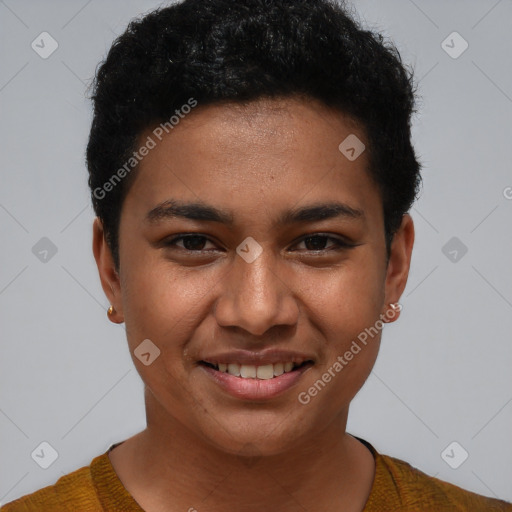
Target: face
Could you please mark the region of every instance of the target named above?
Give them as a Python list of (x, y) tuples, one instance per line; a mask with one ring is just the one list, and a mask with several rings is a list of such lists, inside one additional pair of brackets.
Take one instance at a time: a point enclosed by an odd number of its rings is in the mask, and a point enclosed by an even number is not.
[[(142, 161), (122, 207), (119, 235), (120, 268), (117, 276), (98, 220), (95, 224), (94, 249), (104, 289), (116, 310), (115, 321), (124, 321), (132, 359), (152, 398), (147, 413), (181, 424), (192, 434), (226, 452), (239, 453), (247, 446), (257, 445), (259, 454), (279, 454), (320, 433), (335, 421), (344, 426), (350, 402), (372, 370), (379, 348), (383, 316), (394, 319), (388, 303), (397, 302), (406, 284), (413, 241), (412, 221), (407, 214), (393, 244), (390, 260), (387, 266), (381, 196), (366, 170), (368, 163), (366, 152), (351, 161), (337, 148), (352, 133), (367, 145), (364, 132), (349, 119), (313, 101), (286, 99), (253, 102), (244, 107), (233, 105), (198, 106), (159, 142), (150, 130), (140, 135), (143, 143), (149, 135), (158, 142)], [(145, 364), (134, 354), (144, 352)]]

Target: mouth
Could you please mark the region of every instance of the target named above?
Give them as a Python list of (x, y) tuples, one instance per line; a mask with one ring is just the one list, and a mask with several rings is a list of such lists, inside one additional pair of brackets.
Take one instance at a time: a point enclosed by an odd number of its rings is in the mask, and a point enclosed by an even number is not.
[(306, 369), (314, 364), (312, 360), (307, 360), (300, 362), (294, 362), (290, 361), (261, 365), (255, 365), (235, 363), (214, 363), (206, 361), (199, 361), (200, 365), (205, 366), (221, 373), (225, 373), (235, 377), (246, 379), (271, 380), (279, 377), (284, 374), (298, 371), (301, 369)]
[(305, 376), (316, 363), (312, 355), (307, 353), (282, 349), (276, 347), (267, 350), (253, 351), (239, 349), (213, 354), (201, 354), (196, 363), (200, 375), (207, 379), (204, 383), (215, 393), (219, 389), (235, 398), (253, 402), (271, 400), (288, 394), (302, 382)]
[(279, 362), (259, 361), (259, 364), (243, 364), (231, 362), (216, 362), (200, 360), (198, 365), (207, 379), (216, 386), (237, 399), (252, 401), (267, 401), (278, 397), (298, 386), (303, 376), (314, 364), (314, 360), (306, 360)]

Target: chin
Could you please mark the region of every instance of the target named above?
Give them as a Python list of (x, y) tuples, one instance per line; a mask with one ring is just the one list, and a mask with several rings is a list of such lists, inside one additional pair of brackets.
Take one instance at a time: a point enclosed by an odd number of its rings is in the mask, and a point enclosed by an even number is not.
[(280, 424), (278, 420), (269, 422), (244, 420), (230, 420), (225, 418), (221, 425), (215, 421), (214, 431), (210, 430), (204, 436), (219, 450), (228, 454), (251, 458), (276, 456), (294, 449), (301, 438), (305, 437), (306, 433), (297, 431), (297, 422), (292, 420), (290, 416), (284, 415)]

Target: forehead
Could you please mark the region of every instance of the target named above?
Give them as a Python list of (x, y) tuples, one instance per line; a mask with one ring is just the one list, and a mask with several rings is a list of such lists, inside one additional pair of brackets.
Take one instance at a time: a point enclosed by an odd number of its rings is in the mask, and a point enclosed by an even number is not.
[[(364, 130), (355, 120), (340, 111), (329, 108), (317, 100), (295, 96), (276, 99), (266, 98), (244, 103), (227, 102), (218, 104), (197, 107), (190, 115), (182, 120), (180, 126), (184, 136), (200, 138), (207, 141), (209, 132), (215, 137), (215, 143), (221, 150), (248, 150), (264, 145), (268, 153), (291, 152), (298, 143), (305, 151), (311, 144), (303, 145), (305, 137), (316, 143), (319, 137), (327, 138), (326, 143), (332, 135), (336, 140), (345, 133), (357, 133), (361, 139), (365, 138)], [(338, 147), (337, 143), (333, 149), (334, 155)]]
[(314, 100), (287, 98), (283, 99), (265, 99), (245, 104), (224, 103), (197, 107), (166, 133), (157, 138), (153, 127), (147, 129), (139, 138), (141, 144), (149, 137), (155, 140), (155, 146), (139, 164), (136, 177), (127, 197), (144, 209), (146, 214), (160, 204), (173, 199), (190, 201), (221, 207), (237, 215), (272, 212), (272, 219), (301, 202), (340, 201), (355, 209), (365, 211), (381, 199), (376, 188), (367, 171), (368, 157), (365, 150), (355, 159), (349, 159), (340, 147), (347, 138), (367, 145), (364, 131), (349, 117)]

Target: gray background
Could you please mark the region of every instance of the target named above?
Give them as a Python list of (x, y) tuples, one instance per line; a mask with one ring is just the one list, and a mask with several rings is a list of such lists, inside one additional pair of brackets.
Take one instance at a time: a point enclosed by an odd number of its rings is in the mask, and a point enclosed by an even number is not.
[[(382, 31), (397, 43), (405, 61), (414, 66), (421, 96), (420, 111), (414, 121), (414, 141), (425, 170), (422, 196), (411, 212), (416, 224), (417, 236), (409, 282), (401, 301), (404, 307), (399, 321), (386, 327), (380, 355), (374, 371), (352, 405), (348, 431), (369, 440), (379, 451), (404, 459), (425, 472), (484, 495), (512, 500), (512, 379), (510, 369), (512, 358), (512, 239), (511, 235), (512, 187), (510, 163), (512, 100), (512, 2), (508, 0), (453, 1), (366, 0), (353, 3), (365, 25)], [(84, 153), (92, 113), (84, 90), (111, 43), (133, 17), (159, 6), (157, 2), (138, 0), (45, 1), (0, 0), (0, 68), (1, 144), (0, 231), (2, 243), (0, 274), (0, 322), (2, 350), (0, 377), (0, 501), (4, 503), (54, 482), (61, 476), (87, 464), (111, 445), (145, 428), (142, 387), (127, 350), (124, 327), (111, 324), (106, 317), (107, 301), (101, 289), (91, 250), (92, 211), (87, 191)], [(48, 31), (60, 46), (48, 59), (42, 59), (30, 46), (42, 31)], [(457, 470), (447, 464), (440, 453), (455, 440), (470, 454)], [(48, 469), (42, 469), (30, 455), (45, 440), (60, 454)], [(469, 43), (469, 48), (455, 60), (440, 45), (455, 30)], [(31, 249), (43, 237), (49, 238), (58, 250), (41, 262)], [(460, 40), (447, 40), (452, 52), (462, 49)], [(456, 245), (442, 249), (453, 236), (459, 239)], [(456, 462), (461, 454), (459, 447), (449, 455)], [(462, 243), (469, 251), (462, 257)]]

